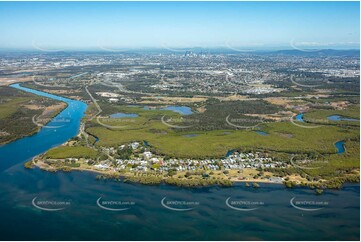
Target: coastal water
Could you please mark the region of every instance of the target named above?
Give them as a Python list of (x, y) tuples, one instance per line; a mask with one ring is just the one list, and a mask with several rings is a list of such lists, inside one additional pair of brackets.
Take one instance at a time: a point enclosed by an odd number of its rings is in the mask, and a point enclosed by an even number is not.
[[(94, 174), (78, 172), (66, 173), (47, 173), (38, 169), (26, 170), (20, 165), (1, 175), (0, 210), (2, 217), (0, 223), (2, 240), (152, 240), (357, 240), (359, 236), (359, 186), (349, 184), (339, 191), (326, 191), (322, 196), (316, 196), (313, 190), (305, 189), (287, 189), (282, 185), (261, 184), (261, 188), (256, 189), (240, 184), (230, 188), (220, 188), (216, 187), (193, 189), (187, 189), (164, 185), (158, 186), (150, 186), (120, 183), (109, 181), (97, 181)], [(37, 209), (31, 204), (34, 198), (43, 201), (70, 201), (64, 210), (51, 212)], [(127, 211), (110, 211), (100, 208), (96, 202), (100, 198), (105, 201), (115, 201), (133, 202)], [(168, 201), (191, 202), (196, 203), (191, 211), (174, 211), (164, 207), (161, 202), (164, 198)], [(233, 201), (258, 204), (253, 211), (237, 211), (227, 206), (226, 201), (230, 196)], [(317, 211), (305, 211), (294, 208), (290, 203), (292, 197), (299, 202), (316, 202), (326, 204), (314, 207), (322, 209)]]
[[(326, 190), (321, 196), (316, 196), (314, 191), (307, 188), (287, 189), (282, 185), (261, 184), (260, 188), (247, 187), (241, 182), (230, 188), (208, 187), (191, 189), (165, 185), (149, 186), (111, 181), (95, 180), (95, 174), (87, 172), (46, 172), (39, 169), (25, 169), (23, 163), (35, 155), (62, 143), (77, 133), (81, 119), (86, 107), (84, 103), (49, 95), (48, 97), (68, 102), (68, 108), (58, 115), (65, 120), (70, 119), (61, 128), (42, 128), (39, 133), (0, 147), (0, 215), (1, 240), (358, 240), (360, 235), (359, 209), (360, 189), (359, 184), (347, 184), (340, 190)], [(13, 87), (18, 88), (44, 96), (49, 94), (34, 91), (15, 85)], [(103, 207), (99, 206), (99, 200), (106, 202)], [(116, 211), (105, 208), (122, 209)], [(51, 211), (42, 208), (55, 209), (59, 209)]]

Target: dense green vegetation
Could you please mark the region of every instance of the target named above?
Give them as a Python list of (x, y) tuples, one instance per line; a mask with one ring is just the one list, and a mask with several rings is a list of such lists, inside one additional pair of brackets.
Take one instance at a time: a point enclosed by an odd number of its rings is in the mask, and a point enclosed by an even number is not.
[[(293, 175), (298, 175), (307, 179), (307, 183), (301, 183), (305, 186), (316, 187), (320, 190), (315, 193), (320, 194), (322, 189), (329, 188), (339, 188), (346, 181), (357, 181), (358, 173), (351, 176), (346, 176), (359, 168), (359, 130), (353, 126), (329, 123), (320, 127), (309, 129), (296, 126), (289, 122), (266, 122), (257, 126), (257, 130), (265, 131), (269, 135), (263, 136), (258, 134), (251, 129), (239, 129), (229, 126), (224, 129), (212, 130), (192, 130), (193, 126), (188, 129), (176, 129), (168, 126), (161, 122), (161, 117), (165, 115), (169, 124), (175, 120), (182, 120), (180, 115), (169, 111), (155, 110), (144, 110), (139, 107), (117, 106), (115, 110), (127, 113), (137, 113), (140, 117), (127, 119), (102, 119), (103, 123), (114, 125), (122, 125), (126, 127), (119, 129), (106, 128), (94, 122), (86, 130), (99, 138), (98, 146), (116, 146), (134, 141), (141, 141), (146, 140), (151, 146), (152, 152), (163, 155), (167, 158), (177, 157), (192, 158), (219, 158), (224, 156), (228, 150), (235, 149), (241, 151), (259, 151), (268, 152), (270, 156), (279, 161), (289, 163), (292, 155), (297, 154), (298, 158), (306, 158), (313, 161), (303, 166), (313, 167), (318, 169), (304, 169), (296, 167), (277, 169), (268, 169), (264, 171), (271, 171), (277, 176), (285, 177)], [(213, 184), (222, 185), (223, 181), (211, 180), (202, 178), (182, 179), (170, 177), (166, 179), (147, 177), (139, 177), (127, 180), (147, 184), (157, 184), (161, 182), (183, 186), (197, 186)], [(315, 109), (306, 114), (306, 122), (311, 117), (327, 119), (327, 116), (336, 114), (353, 118), (359, 118), (359, 105), (354, 105), (342, 111), (330, 109)], [(337, 150), (334, 144), (341, 140), (345, 141), (346, 152), (342, 154), (337, 154)], [(272, 113), (278, 110), (268, 106), (266, 110), (258, 109), (259, 112)], [(285, 186), (292, 187), (297, 184), (293, 181), (286, 181)], [(241, 112), (253, 112), (252, 109), (245, 108)], [(189, 120), (196, 115), (182, 116)], [(173, 122), (172, 124), (184, 125), (184, 122)], [(230, 109), (223, 109), (235, 112), (231, 105)], [(196, 136), (185, 136), (188, 134), (196, 134)], [(125, 150), (123, 155), (128, 155)], [(303, 125), (313, 125), (307, 123)]]
[(347, 109), (339, 110), (330, 109), (324, 110), (326, 109), (319, 109), (308, 112), (304, 115), (304, 117), (305, 121), (314, 123), (325, 124), (341, 125), (358, 126), (360, 125), (360, 123), (356, 121), (332, 121), (327, 119), (328, 116), (335, 115), (339, 115), (346, 118), (360, 119), (360, 105), (351, 105), (353, 106), (349, 106)]
[[(184, 116), (167, 110), (145, 110), (141, 106), (116, 105), (110, 104), (103, 98), (99, 97), (99, 103), (103, 110), (100, 121), (109, 127), (101, 126), (94, 118), (92, 122), (86, 122), (86, 131), (95, 137), (89, 136), (93, 144), (96, 136), (100, 140), (94, 145), (99, 146), (115, 147), (134, 141), (148, 141), (152, 152), (170, 158), (219, 158), (224, 156), (228, 150), (235, 149), (241, 151), (259, 151), (268, 152), (274, 159), (288, 163), (292, 155), (296, 154), (299, 159), (303, 157), (313, 161), (305, 166), (317, 169), (302, 169), (302, 167), (293, 167), (278, 169), (265, 169), (271, 171), (274, 175), (284, 177), (298, 175), (308, 181), (300, 184), (313, 188), (317, 188), (316, 193), (321, 194), (324, 188), (340, 188), (345, 181), (358, 181), (359, 175), (353, 172), (359, 168), (359, 122), (341, 121), (328, 121), (327, 116), (334, 115), (359, 119), (359, 100), (352, 96), (344, 96), (340, 93), (335, 93), (328, 98), (315, 99), (306, 97), (290, 103), (295, 106), (306, 103), (311, 109), (304, 114), (305, 126), (322, 123), (322, 126), (314, 129), (301, 128), (287, 121), (275, 122), (250, 116), (256, 114), (273, 114), (282, 110), (281, 106), (274, 105), (262, 100), (221, 101), (212, 97), (205, 102), (186, 104), (194, 109), (201, 106), (205, 108), (205, 112)], [(165, 183), (182, 186), (231, 185), (230, 181), (226, 179), (210, 179), (201, 176), (195, 177), (175, 178), (176, 174), (170, 173), (165, 177), (155, 175), (127, 177), (125, 182), (137, 182), (145, 184), (154, 184)], [(61, 147), (51, 150), (46, 154), (46, 158), (60, 159), (69, 157), (95, 159), (99, 156), (95, 150), (82, 146), (74, 147)], [(103, 117), (117, 112), (136, 113), (140, 117), (132, 118), (114, 119)], [(257, 130), (265, 131), (269, 135), (263, 136), (258, 134), (251, 129), (236, 128), (225, 121), (227, 117), (238, 126), (253, 126), (257, 124)], [(336, 110), (328, 104), (335, 101), (347, 101), (354, 104), (345, 109)], [(283, 95), (292, 97), (301, 95), (312, 94), (312, 90), (291, 89)], [(115, 157), (128, 160), (132, 155), (132, 150), (128, 147), (122, 150), (118, 149)], [(346, 153), (337, 155), (337, 150), (334, 144), (341, 140), (345, 141)], [(97, 85), (91, 87), (92, 92), (108, 90), (103, 86)], [(296, 185), (295, 181), (286, 180), (285, 185), (290, 188)], [(72, 167), (78, 167), (77, 163), (70, 163), (62, 167), (67, 170)], [(303, 81), (305, 85), (312, 85), (312, 79)], [(86, 144), (79, 140), (79, 144)], [(183, 128), (174, 128), (176, 125)]]
[[(242, 126), (251, 127), (259, 124), (266, 121), (261, 119), (258, 117), (247, 116), (247, 114), (272, 114), (280, 111), (280, 107), (261, 100), (233, 101), (229, 101), (227, 102), (216, 99), (210, 99), (204, 104), (206, 109), (204, 113), (196, 113), (186, 118), (190, 120), (186, 125), (188, 124), (193, 125), (185, 130), (190, 131), (206, 131), (213, 130), (226, 129), (233, 128), (226, 121), (228, 116), (228, 121), (237, 126)], [(195, 122), (191, 123), (193, 119)]]
[[(156, 153), (167, 155), (171, 157), (188, 157), (192, 158), (209, 157), (223, 157), (229, 149), (254, 150), (259, 149), (291, 153), (309, 153), (314, 152), (335, 154), (336, 150), (334, 143), (341, 140), (358, 137), (358, 130), (345, 128), (334, 126), (325, 126), (315, 129), (307, 129), (298, 127), (289, 122), (265, 123), (256, 128), (267, 132), (270, 135), (264, 136), (260, 135), (251, 130), (240, 130), (228, 125), (228, 129), (207, 131), (199, 131), (193, 132), (180, 129), (174, 129), (161, 122), (162, 114), (176, 118), (180, 116), (169, 111), (153, 110), (150, 111), (135, 107), (123, 107), (122, 111), (129, 113), (138, 113), (140, 117), (128, 119), (102, 119), (103, 123), (116, 126), (126, 126), (122, 129), (111, 129), (101, 126), (94, 121), (92, 125), (86, 130), (99, 138), (98, 146), (115, 146), (134, 141), (140, 141), (147, 140), (153, 148)], [(184, 136), (187, 134), (197, 134), (197, 136), (191, 137)]]
[[(0, 144), (9, 142), (34, 133), (38, 130), (38, 126), (32, 122), (32, 117), (35, 115), (39, 115), (43, 112), (44, 108), (34, 109), (29, 109), (24, 105), (30, 105), (35, 106), (44, 107), (56, 104), (57, 102), (53, 100), (46, 98), (37, 96), (14, 88), (2, 86), (0, 89)], [(58, 113), (53, 113), (49, 115), (49, 118), (54, 116)]]
[(55, 159), (76, 158), (83, 158), (96, 159), (99, 153), (95, 150), (87, 147), (77, 146), (72, 147), (68, 146), (62, 146), (49, 150), (46, 154), (46, 158)]

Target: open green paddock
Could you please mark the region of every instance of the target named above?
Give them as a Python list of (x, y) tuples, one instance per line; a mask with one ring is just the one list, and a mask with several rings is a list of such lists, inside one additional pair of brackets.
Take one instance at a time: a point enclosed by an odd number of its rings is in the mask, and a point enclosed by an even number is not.
[(350, 121), (331, 121), (327, 119), (328, 116), (335, 115), (339, 115), (347, 118), (360, 119), (360, 105), (351, 105), (353, 106), (349, 106), (347, 109), (341, 110), (319, 110), (321, 109), (311, 111), (304, 114), (304, 120), (307, 122), (326, 124), (339, 125), (343, 124), (341, 125), (359, 126), (360, 122)]
[(52, 149), (47, 152), (45, 157), (47, 158), (56, 159), (77, 158), (83, 158), (96, 159), (98, 156), (98, 152), (95, 150), (87, 147), (77, 146), (71, 147), (73, 146), (62, 146)]
[[(335, 154), (337, 150), (334, 145), (335, 142), (358, 137), (359, 133), (358, 129), (337, 127), (338, 126), (327, 125), (315, 128), (305, 128), (299, 127), (289, 122), (264, 123), (259, 128), (269, 134), (264, 136), (258, 134), (252, 130), (240, 129), (238, 130), (231, 126), (226, 130), (200, 131), (184, 131), (181, 129), (175, 129), (168, 126), (161, 122), (161, 117), (166, 114), (167, 117), (180, 118), (180, 115), (168, 111), (154, 110), (150, 111), (132, 107), (121, 110), (128, 113), (136, 113), (140, 116), (136, 118), (114, 119), (101, 119), (102, 123), (120, 128), (111, 129), (101, 126), (93, 119), (92, 127), (88, 127), (87, 131), (99, 138), (97, 146), (115, 146), (134, 141), (141, 141), (145, 140), (159, 153), (173, 157), (198, 158), (223, 157), (230, 149), (253, 150), (267, 150), (291, 153), (309, 153), (316, 152), (324, 154)], [(191, 137), (186, 137), (185, 134), (197, 134), (197, 136)]]

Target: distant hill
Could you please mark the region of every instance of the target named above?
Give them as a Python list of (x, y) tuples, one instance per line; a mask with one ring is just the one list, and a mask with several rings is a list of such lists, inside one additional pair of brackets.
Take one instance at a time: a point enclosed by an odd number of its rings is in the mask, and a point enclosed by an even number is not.
[(160, 53), (180, 55), (193, 54), (230, 54), (253, 55), (274, 55), (297, 56), (311, 57), (324, 56), (337, 56), (356, 57), (360, 57), (360, 49), (323, 49), (319, 50), (315, 49), (309, 49), (301, 50), (297, 49), (277, 50), (248, 50), (223, 48), (208, 48), (194, 47), (192, 48), (167, 49), (161, 48), (149, 48), (131, 49), (124, 51), (117, 52), (117, 51), (112, 52), (101, 50), (69, 50), (53, 51), (47, 52), (36, 50), (27, 50), (5, 49), (0, 49), (0, 55), (19, 55), (26, 54), (50, 56), (58, 56), (56, 57), (66, 56), (86, 54), (100, 54), (98, 55), (107, 54), (117, 55), (122, 54), (130, 55), (149, 54), (156, 54)]
[(325, 49), (319, 50), (313, 49), (315, 50), (310, 49), (302, 50), (297, 50), (293, 49), (291, 50), (282, 50), (270, 52), (267, 53), (270, 54), (286, 55), (303, 56), (345, 56), (356, 57), (360, 56), (360, 50), (354, 49), (349, 50), (345, 50)]

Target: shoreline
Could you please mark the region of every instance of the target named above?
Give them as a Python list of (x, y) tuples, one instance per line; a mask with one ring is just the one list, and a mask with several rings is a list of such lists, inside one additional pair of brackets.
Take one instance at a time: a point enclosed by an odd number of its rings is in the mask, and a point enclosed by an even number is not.
[(64, 166), (57, 168), (45, 163), (41, 160), (35, 161), (36, 157), (32, 160), (28, 161), (31, 165), (25, 165), (26, 168), (34, 168), (34, 167), (47, 172), (70, 172), (74, 171), (83, 172), (87, 172), (97, 174), (95, 179), (102, 180), (112, 179), (117, 181), (121, 181), (125, 183), (132, 183), (144, 185), (156, 185), (165, 184), (173, 186), (189, 188), (215, 186), (222, 187), (231, 187), (235, 184), (243, 184), (247, 187), (260, 188), (260, 184), (282, 185), (283, 188), (291, 189), (297, 187), (304, 187), (314, 191), (318, 195), (322, 194), (324, 190), (328, 189), (333, 190), (338, 190), (342, 189), (343, 185), (347, 183), (354, 184), (360, 184), (359, 177), (355, 181), (355, 177), (352, 179), (345, 179), (339, 182), (338, 186), (329, 186), (328, 182), (332, 182), (332, 180), (327, 180), (317, 183), (310, 182), (308, 183), (300, 182), (296, 180), (285, 180), (282, 177), (282, 182), (273, 181), (268, 179), (253, 179), (241, 180), (234, 178), (229, 179), (229, 177), (220, 178), (212, 177), (212, 179), (208, 179), (200, 177), (186, 178), (178, 178), (180, 174), (176, 174), (173, 176), (162, 176), (159, 174), (138, 174), (127, 172), (122, 173), (114, 170), (99, 170), (86, 167), (78, 167)]
[(16, 141), (26, 137), (30, 137), (36, 134), (45, 126), (53, 120), (54, 118), (68, 107), (68, 104), (65, 102), (60, 101), (61, 103), (65, 103), (66, 104), (64, 108), (59, 110), (59, 111), (53, 114), (55, 115), (49, 118), (51, 119), (47, 122), (43, 124), (45, 125), (40, 126), (36, 126), (33, 131), (30, 132), (22, 135), (21, 137), (17, 137), (4, 142), (0, 142), (0, 146), (9, 144)]
[[(216, 184), (219, 185), (231, 185), (234, 183), (252, 183), (253, 186), (258, 183), (275, 184), (282, 184), (287, 187), (299, 186), (305, 186), (321, 188), (332, 186), (336, 185), (327, 183), (333, 179), (309, 182), (303, 177), (301, 178), (299, 174), (284, 176), (279, 175), (275, 177), (273, 172), (265, 172), (267, 176), (262, 176), (260, 178), (251, 173), (257, 170), (253, 168), (241, 170), (243, 171), (233, 169), (226, 173), (227, 170), (196, 170), (196, 173), (184, 175), (185, 171), (176, 172), (171, 175), (154, 171), (148, 172), (140, 172), (127, 169), (123, 169), (120, 171), (110, 167), (106, 167), (102, 168), (89, 166), (87, 162), (83, 163), (69, 163), (59, 160), (58, 163), (53, 163), (47, 164), (43, 162), (39, 164), (33, 161), (27, 162), (26, 165), (30, 167), (33, 164), (41, 169), (53, 172), (58, 171), (70, 171), (74, 170), (91, 172), (99, 174), (105, 177), (121, 178), (144, 184), (152, 184), (164, 182), (179, 186), (203, 186)], [(340, 180), (335, 181), (339, 184), (348, 179), (346, 178), (336, 177)], [(69, 106), (66, 101), (58, 100), (67, 104), (65, 108), (59, 111), (54, 117)], [(78, 128), (77, 136), (82, 135), (82, 130)], [(31, 134), (37, 133), (42, 128), (40, 127)], [(42, 159), (42, 157), (47, 151), (46, 152), (37, 156), (38, 158)], [(74, 100), (60, 96), (58, 96), (70, 101)], [(64, 147), (69, 140), (62, 144)], [(80, 127), (85, 124), (82, 121)], [(38, 90), (31, 88), (27, 88), (33, 90), (38, 91)], [(54, 95), (54, 94), (43, 92), (47, 94)], [(97, 136), (89, 133), (93, 137)], [(353, 176), (351, 179), (355, 179)]]
[[(40, 126), (38, 125), (30, 132), (24, 134), (19, 137), (16, 137), (11, 139), (4, 142), (0, 142), (0, 146), (6, 145), (21, 139), (26, 137), (30, 137), (38, 133), (42, 128), (48, 124), (53, 121), (53, 119), (57, 116), (63, 111), (67, 109), (69, 105), (67, 102), (53, 99), (52, 98), (44, 97), (47, 98), (50, 100), (54, 100), (60, 103), (64, 103), (65, 105), (64, 107), (59, 109), (55, 112), (49, 117), (49, 121), (45, 123)], [(25, 92), (25, 91), (11, 86), (11, 85), (16, 84), (23, 84), (27, 82), (27, 81), (19, 83), (19, 82), (12, 83), (6, 86), (17, 89), (18, 90), (23, 91)], [(25, 93), (27, 93), (34, 94), (32, 95), (38, 96), (38, 95), (28, 92)], [(40, 90), (34, 89), (34, 90), (38, 91), (42, 91)]]
[[(139, 178), (139, 176), (133, 176), (125, 173), (121, 173), (116, 171), (106, 170), (100, 170), (83, 167), (72, 167), (68, 166), (59, 168), (56, 168), (47, 164), (42, 161), (34, 161), (35, 157), (33, 160), (27, 161), (32, 163), (32, 168), (36, 167), (41, 170), (48, 172), (70, 172), (74, 171), (83, 172), (87, 172), (99, 175), (104, 176), (103, 179), (111, 179), (122, 178), (123, 180), (135, 178)], [(255, 183), (265, 184), (284, 185), (284, 182), (271, 181), (268, 179), (258, 179), (240, 180), (235, 178), (229, 179), (221, 178), (221, 180), (228, 181), (232, 183), (241, 184), (245, 184), (249, 183), (250, 188)], [(164, 181), (167, 179), (163, 177), (158, 184), (164, 183), (168, 184)], [(214, 184), (207, 184), (205, 185), (196, 186), (198, 187), (210, 186)], [(133, 182), (135, 183), (144, 184), (141, 182)], [(168, 177), (171, 179), (177, 179), (173, 177)], [(177, 181), (183, 180), (187, 180), (183, 178)], [(189, 187), (187, 186), (179, 185), (182, 187)]]

